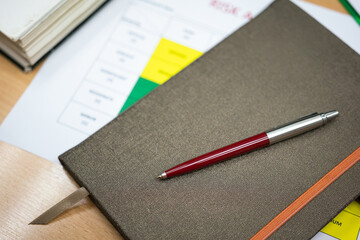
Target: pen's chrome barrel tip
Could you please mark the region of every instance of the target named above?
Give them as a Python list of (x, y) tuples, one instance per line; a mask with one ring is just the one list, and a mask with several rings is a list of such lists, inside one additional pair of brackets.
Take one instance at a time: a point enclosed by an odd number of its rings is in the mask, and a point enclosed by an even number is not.
[(156, 178), (160, 179), (166, 179), (167, 177), (166, 173), (165, 172), (163, 173)]
[(339, 114), (339, 112), (335, 110), (333, 111), (332, 111), (325, 113), (327, 120), (330, 120), (338, 116)]

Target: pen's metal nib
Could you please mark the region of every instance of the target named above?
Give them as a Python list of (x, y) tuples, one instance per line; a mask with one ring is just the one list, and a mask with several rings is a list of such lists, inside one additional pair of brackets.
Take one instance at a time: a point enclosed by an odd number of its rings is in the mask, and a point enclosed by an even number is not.
[(335, 110), (333, 111), (332, 111), (325, 113), (325, 115), (328, 121), (329, 120), (330, 120), (338, 116), (339, 114), (339, 112)]
[(165, 172), (163, 173), (156, 178), (160, 179), (166, 179), (167, 177), (166, 173)]

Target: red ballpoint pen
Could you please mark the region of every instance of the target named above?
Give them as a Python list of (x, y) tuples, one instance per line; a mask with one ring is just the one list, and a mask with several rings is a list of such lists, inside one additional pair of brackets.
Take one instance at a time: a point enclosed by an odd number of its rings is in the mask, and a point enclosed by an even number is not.
[(326, 124), (328, 120), (335, 118), (340, 113), (337, 111), (332, 111), (320, 114), (316, 113), (310, 114), (301, 118), (271, 130), (256, 135), (205, 154), (194, 158), (167, 170), (157, 177), (160, 179), (164, 179), (187, 173), (194, 171), (219, 162), (251, 151), (263, 147), (270, 145), (306, 132)]

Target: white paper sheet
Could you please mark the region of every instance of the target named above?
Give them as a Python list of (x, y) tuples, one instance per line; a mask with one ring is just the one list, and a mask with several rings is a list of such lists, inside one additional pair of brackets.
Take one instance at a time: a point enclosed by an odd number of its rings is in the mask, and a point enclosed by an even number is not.
[(336, 238), (327, 234), (322, 232), (318, 232), (312, 239), (313, 240), (338, 240), (338, 238)]

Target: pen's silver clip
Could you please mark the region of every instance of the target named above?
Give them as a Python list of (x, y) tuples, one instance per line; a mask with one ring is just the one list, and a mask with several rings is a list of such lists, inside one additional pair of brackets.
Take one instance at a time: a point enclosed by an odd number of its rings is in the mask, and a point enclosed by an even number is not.
[(316, 112), (313, 113), (309, 114), (308, 114), (297, 119), (293, 121), (289, 122), (285, 124), (280, 125), (265, 132), (269, 132), (274, 130), (277, 129), (284, 127), (288, 125), (293, 124), (297, 122), (299, 122), (303, 120), (308, 119), (315, 116), (320, 115)]

